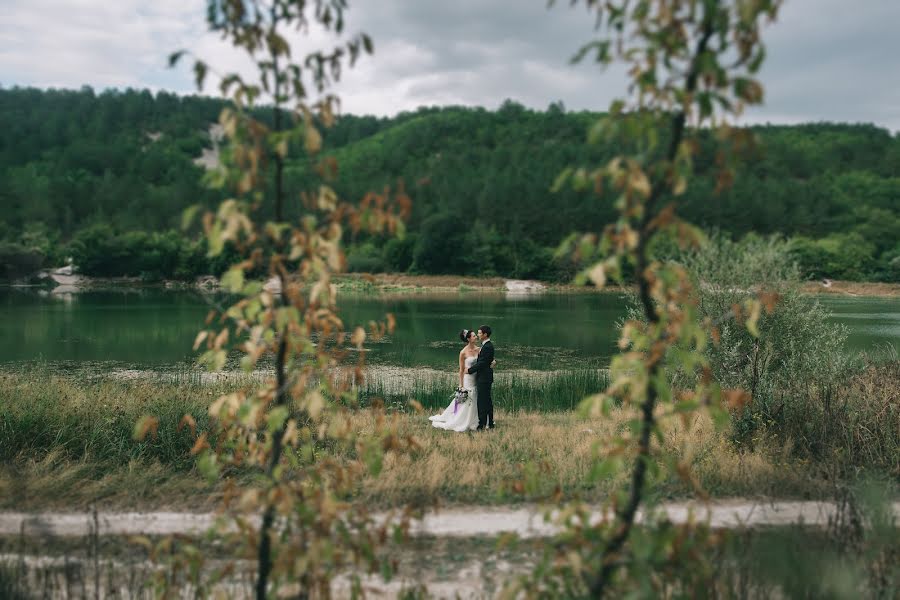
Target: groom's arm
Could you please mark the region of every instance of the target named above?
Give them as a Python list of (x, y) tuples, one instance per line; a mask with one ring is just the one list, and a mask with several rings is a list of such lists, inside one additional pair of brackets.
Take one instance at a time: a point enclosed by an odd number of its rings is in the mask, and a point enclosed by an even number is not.
[(493, 345), (491, 345), (482, 349), (476, 361), (468, 370), (468, 374), (473, 374), (481, 370), (488, 368), (494, 359), (494, 354)]

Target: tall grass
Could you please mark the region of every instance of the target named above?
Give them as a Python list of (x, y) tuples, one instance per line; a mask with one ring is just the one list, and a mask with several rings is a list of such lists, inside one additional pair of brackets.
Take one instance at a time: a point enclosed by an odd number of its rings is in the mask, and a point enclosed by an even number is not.
[[(36, 371), (0, 374), (0, 506), (70, 506), (103, 500), (118, 506), (208, 506), (210, 494), (217, 492), (196, 475), (189, 451), (194, 440), (186, 429), (177, 430), (182, 414), (192, 414), (201, 430), (208, 427), (207, 407), (215, 397), (241, 387), (239, 380), (147, 379), (84, 378)], [(584, 395), (603, 389), (608, 384), (603, 371), (502, 373), (494, 386), (498, 429), (484, 434), (455, 434), (432, 428), (425, 415), (412, 412), (408, 399), (416, 398), (430, 415), (445, 407), (454, 384), (453, 375), (402, 371), (404, 388), (398, 390), (396, 373), (370, 378), (362, 400), (384, 397), (402, 435), (413, 435), (422, 448), (414, 457), (387, 457), (381, 475), (365, 482), (358, 493), (373, 505), (396, 506), (399, 502), (440, 499), (458, 502), (500, 503), (545, 497), (558, 488), (563, 494), (597, 500), (609, 489), (610, 483), (591, 480), (592, 453), (626, 427), (634, 414), (622, 406), (608, 416), (580, 420), (572, 410)], [(877, 472), (881, 479), (896, 477), (898, 449), (898, 362), (870, 368), (835, 390), (834, 403), (817, 405), (823, 414), (811, 413), (804, 430), (805, 440), (760, 435), (753, 445), (735, 445), (732, 430), (716, 431), (708, 417), (684, 425), (679, 420), (665, 421), (662, 446), (684, 458), (703, 487), (715, 496), (762, 495), (785, 497), (827, 497), (831, 478), (850, 478), (855, 464)], [(135, 422), (146, 413), (160, 418), (157, 438), (138, 443), (132, 438)], [(368, 410), (349, 414), (351, 426), (364, 436), (374, 425)], [(680, 495), (693, 493), (686, 483), (673, 479), (659, 485), (659, 493)], [(525, 498), (513, 491), (513, 482), (532, 475), (536, 477), (533, 495)], [(828, 443), (826, 451), (797, 460), (797, 444)], [(526, 473), (527, 465), (538, 465), (541, 473)], [(355, 460), (353, 455), (334, 455), (337, 460)], [(322, 452), (334, 451), (325, 443)]]
[[(208, 427), (207, 405), (219, 395), (242, 387), (243, 379), (204, 380), (199, 374), (187, 371), (147, 377), (139, 376), (120, 378), (84, 373), (65, 375), (36, 369), (0, 375), (0, 461), (9, 461), (21, 456), (40, 457), (50, 454), (69, 460), (93, 459), (121, 464), (136, 460), (155, 460), (178, 469), (189, 469), (193, 463), (188, 453), (194, 441), (186, 428), (178, 428), (184, 414), (191, 415), (201, 430)], [(494, 405), (505, 411), (557, 411), (573, 409), (585, 395), (605, 388), (608, 376), (602, 371), (577, 371), (551, 375), (503, 374), (494, 386)], [(360, 392), (363, 405), (377, 397), (398, 408), (408, 410), (408, 399), (415, 399), (431, 410), (445, 407), (453, 389), (452, 376), (420, 377), (410, 370), (411, 377), (403, 377), (403, 392), (397, 392), (395, 383), (382, 378), (373, 380)], [(133, 441), (134, 428), (141, 416), (150, 414), (159, 420), (157, 434), (142, 442)]]
[[(492, 388), (494, 406), (509, 412), (527, 411), (532, 412), (552, 412), (574, 410), (585, 396), (602, 391), (609, 385), (608, 371), (593, 369), (545, 373), (526, 372), (498, 375)], [(397, 385), (376, 377), (370, 378), (360, 393), (361, 402), (366, 403), (376, 398), (383, 399), (388, 406), (403, 408), (412, 398), (428, 410), (442, 409), (448, 405), (457, 383), (455, 375), (437, 376), (416, 376), (414, 371), (399, 391)]]
[[(39, 457), (52, 453), (67, 459), (78, 460), (89, 458), (123, 464), (140, 459), (153, 459), (180, 469), (189, 468), (193, 463), (188, 453), (193, 443), (188, 431), (178, 428), (184, 414), (192, 415), (200, 428), (206, 427), (208, 419), (206, 405), (221, 386), (201, 386), (195, 383), (165, 384), (151, 380), (121, 381), (109, 378), (85, 381), (38, 371), (0, 375), (0, 461), (9, 461), (21, 456)], [(141, 443), (133, 440), (134, 427), (141, 415), (154, 415), (159, 421), (158, 433)]]

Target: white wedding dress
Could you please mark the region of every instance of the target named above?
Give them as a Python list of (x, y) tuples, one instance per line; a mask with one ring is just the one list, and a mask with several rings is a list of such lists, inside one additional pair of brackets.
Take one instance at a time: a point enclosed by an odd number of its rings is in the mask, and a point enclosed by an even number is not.
[[(475, 383), (475, 375), (465, 373), (462, 387), (469, 392), (468, 396), (469, 402), (456, 406), (452, 399), (447, 408), (439, 415), (428, 417), (434, 427), (451, 431), (462, 432), (476, 429), (478, 424), (477, 393)], [(466, 370), (475, 362), (476, 357), (470, 357), (465, 359), (464, 365)]]

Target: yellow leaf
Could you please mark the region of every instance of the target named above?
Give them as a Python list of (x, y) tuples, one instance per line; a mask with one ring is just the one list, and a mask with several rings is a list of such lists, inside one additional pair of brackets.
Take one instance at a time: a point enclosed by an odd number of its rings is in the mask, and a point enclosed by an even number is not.
[(324, 398), (318, 390), (315, 390), (307, 395), (307, 409), (312, 419), (317, 420), (325, 404)]
[(337, 206), (337, 196), (333, 189), (324, 185), (319, 187), (319, 192), (317, 200), (318, 208), (324, 211), (331, 212), (335, 210)]
[(185, 425), (190, 428), (191, 434), (192, 436), (196, 435), (196, 422), (194, 418), (189, 414), (185, 414), (182, 418), (178, 425), (177, 430), (179, 433)]
[(680, 175), (676, 175), (673, 187), (673, 195), (678, 196), (684, 194), (687, 188), (687, 180), (684, 176)]
[(634, 169), (629, 178), (629, 184), (630, 188), (641, 195), (645, 198), (650, 197), (651, 187), (650, 182), (641, 169)]
[(205, 432), (199, 436), (190, 450), (190, 454), (193, 456), (197, 455), (205, 449), (210, 447), (207, 441), (207, 433)]
[(193, 346), (193, 350), (195, 351), (199, 348), (201, 343), (207, 338), (209, 334), (209, 330), (205, 330), (198, 333), (195, 339)]
[(159, 423), (157, 418), (149, 415), (144, 415), (139, 420), (134, 427), (133, 437), (135, 441), (143, 441), (148, 434), (151, 434), (153, 439), (156, 439), (158, 426)]
[(321, 135), (315, 127), (311, 125), (307, 125), (305, 129), (305, 139), (304, 141), (305, 147), (308, 153), (313, 154), (317, 153), (321, 148), (322, 140)]
[(286, 139), (282, 139), (276, 144), (275, 149), (276, 152), (282, 159), (286, 157), (288, 152), (288, 144)]
[(222, 347), (223, 344), (227, 343), (229, 335), (229, 329), (225, 328), (217, 336), (214, 342), (214, 347), (218, 349)]
[(296, 422), (294, 419), (289, 419), (285, 432), (282, 439), (282, 443), (286, 446), (296, 446), (298, 439), (298, 432)]
[(356, 327), (351, 337), (351, 343), (359, 349), (362, 349), (364, 342), (366, 338), (366, 334), (365, 330), (361, 327)]
[(597, 288), (603, 288), (606, 282), (606, 278), (605, 267), (603, 263), (598, 263), (589, 270), (588, 277)]

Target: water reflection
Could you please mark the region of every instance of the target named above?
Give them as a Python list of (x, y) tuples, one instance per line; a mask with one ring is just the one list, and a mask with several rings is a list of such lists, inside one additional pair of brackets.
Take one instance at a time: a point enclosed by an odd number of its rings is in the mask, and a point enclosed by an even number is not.
[[(340, 314), (346, 325), (365, 324), (391, 311), (397, 317), (397, 329), (391, 336), (371, 345), (371, 364), (454, 370), (461, 345), (457, 337), (459, 329), (491, 325), (502, 368), (545, 371), (606, 366), (615, 348), (617, 322), (624, 316), (625, 301), (619, 294), (493, 293), (464, 292), (441, 295), (411, 293), (339, 297)], [(225, 302), (224, 298), (193, 291), (125, 288), (120, 290), (52, 293), (30, 289), (0, 288), (0, 363), (40, 361), (82, 363), (92, 362), (142, 368), (190, 364), (194, 356), (190, 346), (212, 303)], [(877, 344), (891, 343), (900, 348), (900, 304), (893, 299), (828, 297), (820, 300), (835, 313), (834, 320), (848, 325), (851, 332), (848, 349), (869, 351)]]

